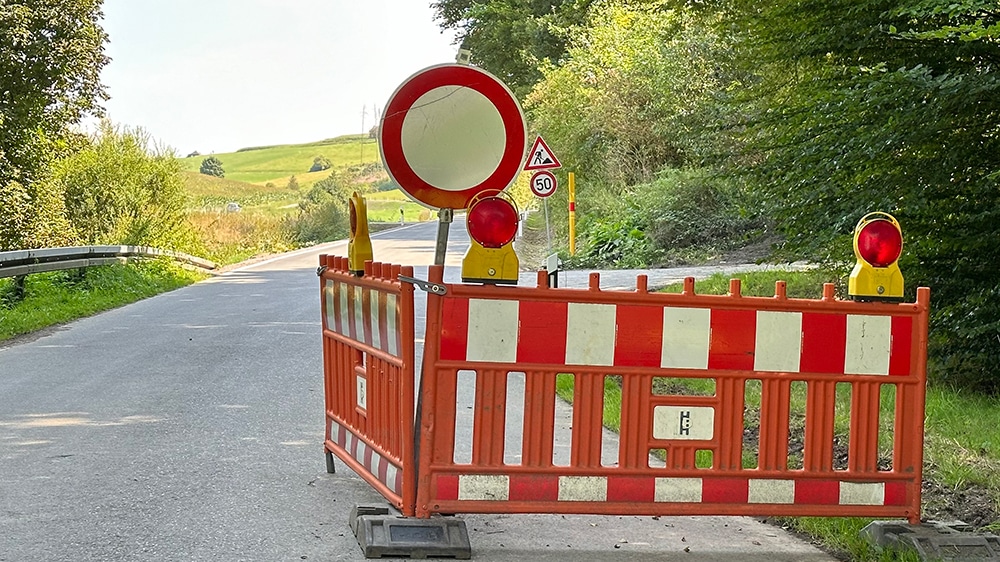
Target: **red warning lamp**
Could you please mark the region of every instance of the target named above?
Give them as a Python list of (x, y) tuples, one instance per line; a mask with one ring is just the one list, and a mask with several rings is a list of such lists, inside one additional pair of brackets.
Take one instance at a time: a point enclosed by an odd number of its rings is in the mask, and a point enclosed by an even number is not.
[(854, 249), (857, 260), (849, 278), (848, 287), (848, 295), (855, 300), (901, 302), (903, 298), (904, 281), (897, 262), (901, 254), (903, 242), (901, 228), (896, 219), (887, 213), (877, 212), (865, 215), (856, 226), (854, 234)]
[(467, 223), (469, 234), (473, 239), (485, 248), (499, 248), (513, 241), (517, 231), (518, 219), (517, 210), (511, 202), (503, 198), (494, 196), (479, 199), (474, 201), (468, 212)]
[(488, 190), (474, 197), (468, 206), (467, 226), (471, 241), (470, 246), (462, 262), (462, 278), (464, 282), (474, 282), (494, 284), (517, 284), (519, 262), (512, 246), (518, 227), (518, 211), (513, 202), (502, 191)]
[(875, 219), (864, 225), (858, 234), (857, 244), (860, 257), (874, 267), (887, 267), (899, 258), (902, 248), (902, 237), (899, 228), (886, 219)]

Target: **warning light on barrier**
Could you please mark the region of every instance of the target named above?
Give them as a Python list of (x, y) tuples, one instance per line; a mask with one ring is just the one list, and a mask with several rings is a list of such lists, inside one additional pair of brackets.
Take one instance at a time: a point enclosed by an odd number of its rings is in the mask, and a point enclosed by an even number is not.
[(369, 234), (366, 203), (365, 199), (355, 191), (349, 201), (350, 229), (350, 236), (348, 244), (348, 266), (351, 271), (359, 276), (363, 274), (365, 261), (373, 260), (373, 251)]
[(462, 282), (475, 282), (493, 284), (517, 284), (519, 261), (512, 244), (517, 232), (519, 218), (517, 208), (511, 200), (500, 191), (490, 190), (482, 193), (473, 198), (468, 207), (467, 223), (471, 244), (462, 262)]
[(857, 258), (857, 262), (849, 278), (848, 294), (853, 300), (902, 302), (904, 283), (897, 261), (901, 254), (903, 242), (900, 225), (893, 216), (882, 212), (875, 212), (864, 215), (857, 225), (854, 234), (854, 251)]

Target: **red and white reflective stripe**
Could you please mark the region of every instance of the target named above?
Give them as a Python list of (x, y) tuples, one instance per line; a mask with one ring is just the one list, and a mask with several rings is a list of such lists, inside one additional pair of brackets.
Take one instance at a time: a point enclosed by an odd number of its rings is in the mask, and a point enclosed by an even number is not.
[(907, 316), (887, 316), (807, 312), (786, 312), (586, 303), (445, 298), (440, 352), (443, 359), (456, 361), (601, 366), (634, 366), (638, 367), (875, 375), (909, 375), (911, 370), (912, 318)]
[(335, 421), (329, 419), (329, 439), (346, 451), (374, 476), (391, 490), (398, 495), (402, 495), (402, 469), (393, 464), (387, 459), (369, 446), (355, 434)]
[(324, 293), (327, 328), (346, 337), (366, 344), (394, 356), (399, 356), (401, 348), (401, 329), (399, 299), (395, 294), (347, 284), (332, 280), (327, 280)]
[(905, 483), (896, 481), (882, 482), (856, 482), (835, 480), (793, 479), (771, 479), (728, 477), (702, 478), (623, 476), (569, 476), (470, 474), (466, 475), (441, 475), (436, 478), (438, 501), (523, 501), (596, 502), (685, 503), (824, 505), (905, 506), (906, 494)]

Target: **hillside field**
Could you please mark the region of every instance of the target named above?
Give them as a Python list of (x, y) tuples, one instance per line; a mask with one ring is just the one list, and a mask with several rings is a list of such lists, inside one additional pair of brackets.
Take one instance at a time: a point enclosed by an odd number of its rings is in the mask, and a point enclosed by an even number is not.
[[(330, 176), (332, 172), (379, 162), (378, 143), (364, 135), (347, 135), (311, 143), (244, 148), (232, 153), (214, 154), (222, 163), (225, 174), (224, 179), (199, 173), (202, 161), (210, 155), (201, 155), (179, 159), (183, 170), (187, 190), (191, 198), (192, 211), (202, 214), (222, 214), (230, 202), (240, 205), (242, 214), (261, 215), (274, 219), (298, 213), (298, 201), (317, 182)], [(369, 220), (373, 222), (394, 222), (399, 220), (399, 209), (403, 208), (405, 221), (427, 220), (431, 214), (427, 209), (411, 201), (397, 190), (366, 194), (369, 204)], [(333, 165), (332, 169), (315, 172), (308, 172), (317, 156), (327, 157)], [(299, 186), (297, 190), (289, 188), (289, 179), (294, 176)]]
[(266, 184), (270, 182), (278, 186), (287, 185), (289, 178), (295, 176), (301, 188), (306, 190), (315, 182), (328, 176), (331, 171), (309, 172), (316, 156), (328, 158), (335, 169), (342, 169), (355, 165), (377, 162), (379, 158), (377, 141), (364, 135), (347, 135), (311, 143), (243, 148), (233, 153), (205, 154), (180, 159), (183, 170), (199, 173), (202, 160), (212, 155), (221, 161), (227, 179), (250, 183)]

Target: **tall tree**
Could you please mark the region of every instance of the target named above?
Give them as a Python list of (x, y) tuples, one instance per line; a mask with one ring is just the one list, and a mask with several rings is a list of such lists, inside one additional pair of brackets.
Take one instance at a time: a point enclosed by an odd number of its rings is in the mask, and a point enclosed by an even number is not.
[(106, 35), (99, 25), (101, 0), (65, 0), (58, 2), (47, 0), (0, 0), (0, 198), (4, 204), (0, 210), (0, 250), (64, 243), (70, 238), (60, 193), (54, 192), (55, 184), (44, 180), (51, 162), (77, 145), (81, 137), (71, 131), (71, 127), (87, 115), (101, 115), (100, 103), (107, 97), (99, 81), (99, 73), (108, 60), (104, 53)]
[(85, 115), (102, 114), (100, 103), (108, 98), (99, 80), (100, 71), (109, 60), (104, 53), (105, 33), (100, 26), (102, 0), (18, 0), (0, 2), (0, 136), (0, 183), (11, 181), (31, 183), (66, 143), (70, 134), (68, 126), (79, 122)]
[(431, 5), (441, 29), (458, 30), (458, 40), (463, 47), (470, 50), (473, 63), (498, 76), (521, 97), (540, 79), (539, 65), (546, 60), (556, 63), (565, 55), (569, 28), (584, 23), (589, 7), (595, 0), (435, 0)]
[(1000, 358), (1000, 286), (993, 265), (1000, 261), (1000, 75), (1000, 12), (993, 1), (881, 0), (872, 3), (853, 0), (790, 0), (767, 3), (737, 2), (742, 14), (744, 51), (762, 76), (745, 105), (759, 108), (745, 124), (749, 149), (742, 159), (768, 196), (774, 221), (787, 233), (788, 247), (800, 256), (849, 259), (851, 227), (866, 211), (881, 210), (894, 213), (903, 225), (907, 243), (904, 265), (910, 287), (925, 283), (934, 289), (932, 354), (965, 384), (1000, 391), (1000, 379), (989, 374)]

